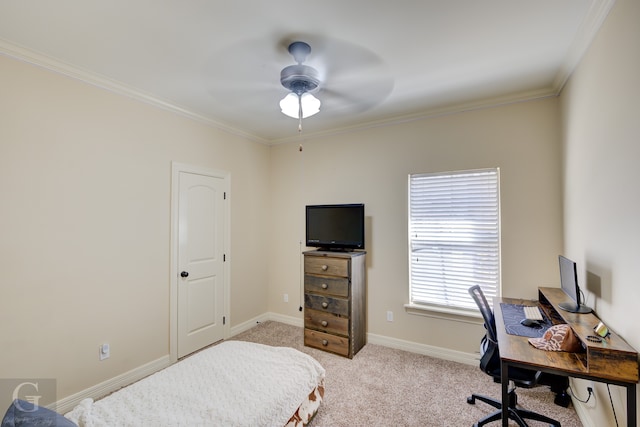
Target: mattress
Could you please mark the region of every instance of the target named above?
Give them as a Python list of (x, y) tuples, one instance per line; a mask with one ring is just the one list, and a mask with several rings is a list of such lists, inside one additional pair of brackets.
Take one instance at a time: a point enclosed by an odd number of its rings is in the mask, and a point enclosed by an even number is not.
[(307, 424), (316, 412), (323, 398), (325, 370), (315, 359), (297, 350), (286, 347), (275, 347), (239, 341), (226, 341), (220, 344), (204, 350), (154, 374), (119, 390), (100, 400), (86, 399), (65, 416), (81, 427), (150, 426), (299, 426)]

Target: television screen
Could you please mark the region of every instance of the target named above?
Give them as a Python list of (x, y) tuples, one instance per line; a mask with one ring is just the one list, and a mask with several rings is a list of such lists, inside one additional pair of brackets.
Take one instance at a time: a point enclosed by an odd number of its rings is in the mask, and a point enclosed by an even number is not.
[(306, 246), (313, 247), (331, 249), (335, 250), (364, 249), (364, 204), (337, 204), (335, 205), (310, 205), (306, 206)]

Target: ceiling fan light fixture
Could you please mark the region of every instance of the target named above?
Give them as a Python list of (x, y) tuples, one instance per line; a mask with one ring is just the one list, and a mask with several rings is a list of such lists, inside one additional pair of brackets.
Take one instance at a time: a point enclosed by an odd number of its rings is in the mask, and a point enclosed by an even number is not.
[[(320, 100), (315, 97), (309, 92), (305, 92), (300, 95), (292, 92), (284, 97), (280, 102), (280, 107), (283, 114), (296, 119), (305, 118), (315, 115), (319, 112), (321, 104)], [(300, 117), (300, 111), (302, 111), (302, 117)]]

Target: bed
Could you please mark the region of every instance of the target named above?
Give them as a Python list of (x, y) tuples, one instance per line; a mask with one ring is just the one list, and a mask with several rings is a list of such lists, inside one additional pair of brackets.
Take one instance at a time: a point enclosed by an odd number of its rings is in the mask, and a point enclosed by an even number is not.
[(286, 347), (273, 347), (260, 344), (238, 341), (227, 341), (199, 352), (167, 368), (115, 392), (100, 400), (85, 399), (64, 416), (82, 427), (149, 426), (302, 426), (307, 424), (316, 413), (324, 395), (325, 370), (315, 359), (297, 350)]

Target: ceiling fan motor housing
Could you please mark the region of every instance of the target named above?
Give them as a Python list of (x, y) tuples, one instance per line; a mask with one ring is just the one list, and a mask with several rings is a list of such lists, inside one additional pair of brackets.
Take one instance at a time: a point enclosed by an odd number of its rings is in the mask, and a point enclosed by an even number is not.
[(281, 71), (281, 76), (280, 80), (282, 85), (287, 89), (299, 95), (301, 95), (306, 92), (311, 92), (318, 88), (320, 82), (317, 71), (312, 67), (300, 64), (288, 66)]

